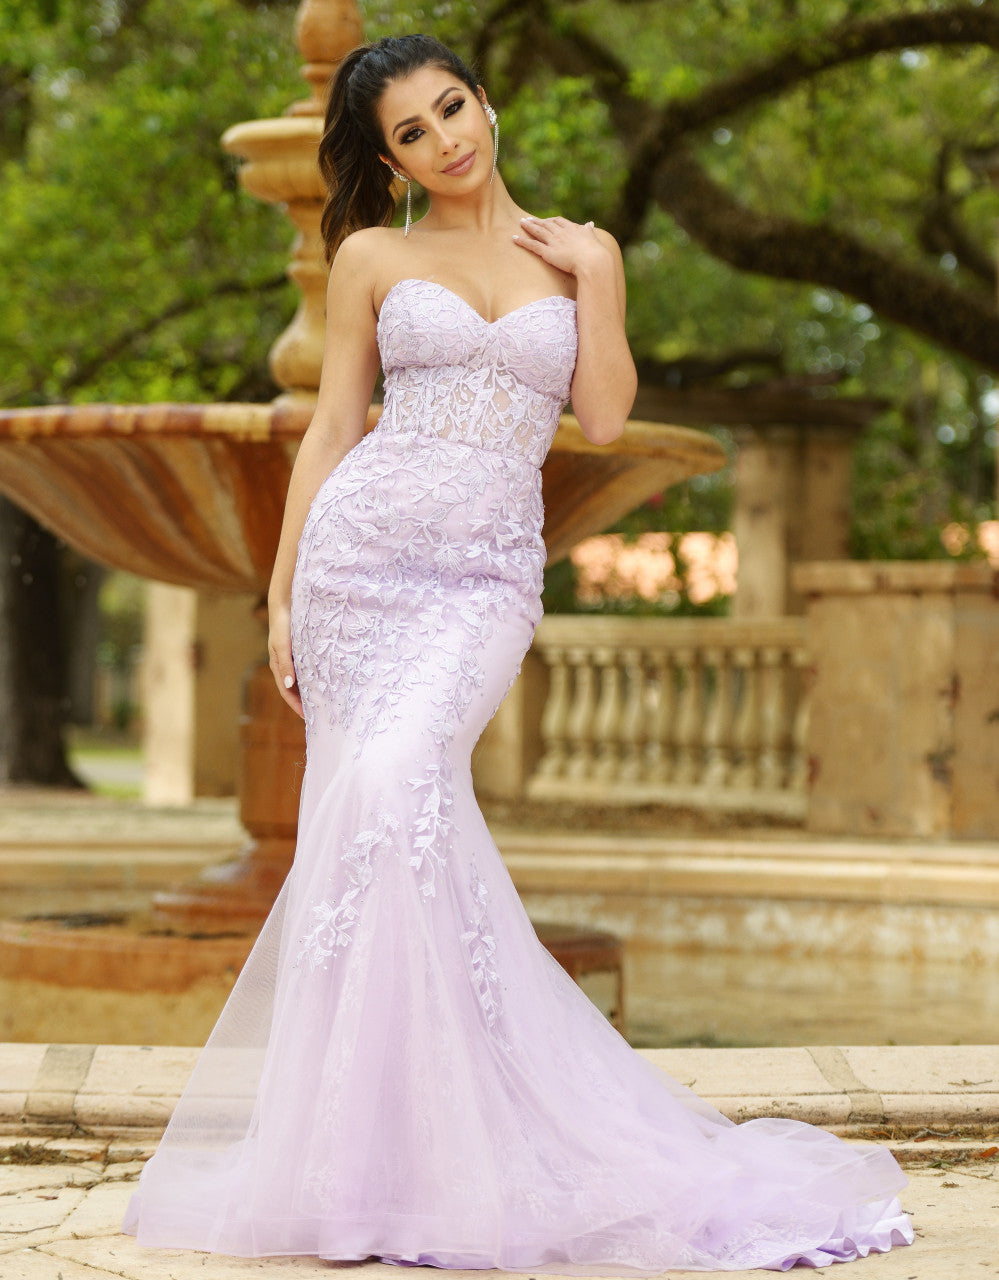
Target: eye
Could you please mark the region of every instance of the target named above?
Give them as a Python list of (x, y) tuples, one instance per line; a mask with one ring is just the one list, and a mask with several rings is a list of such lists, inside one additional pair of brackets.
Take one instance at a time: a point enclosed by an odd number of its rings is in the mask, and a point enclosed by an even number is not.
[(460, 98), (451, 101), (445, 106), (443, 114), (445, 118), (454, 115), (464, 104), (464, 98)]
[(400, 139), (401, 145), (406, 145), (416, 141), (422, 135), (423, 130), (417, 127), (414, 127), (406, 132)]

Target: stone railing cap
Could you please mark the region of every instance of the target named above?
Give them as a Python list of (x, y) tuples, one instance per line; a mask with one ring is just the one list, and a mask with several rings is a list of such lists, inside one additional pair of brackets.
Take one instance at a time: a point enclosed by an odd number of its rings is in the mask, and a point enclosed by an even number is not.
[(986, 562), (948, 561), (826, 561), (801, 563), (792, 567), (791, 576), (794, 589), (806, 595), (837, 595), (895, 593), (949, 592), (958, 590), (999, 594), (999, 573)]

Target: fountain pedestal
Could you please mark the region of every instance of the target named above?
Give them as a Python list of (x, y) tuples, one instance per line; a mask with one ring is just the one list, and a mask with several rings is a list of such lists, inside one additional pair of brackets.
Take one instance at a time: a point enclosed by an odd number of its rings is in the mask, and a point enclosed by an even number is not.
[(239, 728), (240, 748), (240, 821), (252, 837), (235, 860), (207, 870), (194, 882), (154, 896), (154, 916), (167, 925), (185, 929), (243, 929), (256, 932), (267, 915), (289, 871), (294, 855), (305, 749), (303, 722), (281, 698), (268, 665), (263, 662), (253, 667), (248, 678)]

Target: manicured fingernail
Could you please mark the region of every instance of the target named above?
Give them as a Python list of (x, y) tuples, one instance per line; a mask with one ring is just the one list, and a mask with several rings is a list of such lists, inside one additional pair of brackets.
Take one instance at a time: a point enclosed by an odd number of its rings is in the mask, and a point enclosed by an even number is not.
[(284, 677), (284, 683), (285, 687), (289, 689), (293, 686), (294, 682), (294, 678), (291, 674)]
[(515, 241), (519, 240), (519, 236), (515, 233), (511, 238)]

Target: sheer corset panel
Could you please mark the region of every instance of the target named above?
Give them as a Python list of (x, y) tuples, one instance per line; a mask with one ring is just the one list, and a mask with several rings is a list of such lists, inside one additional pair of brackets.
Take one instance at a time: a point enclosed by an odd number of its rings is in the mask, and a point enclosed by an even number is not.
[(491, 450), (540, 466), (551, 444), (562, 408), (567, 401), (576, 357), (575, 302), (559, 294), (537, 299), (489, 323), (460, 296), (435, 282), (413, 278), (394, 284), (383, 301), (378, 323), (378, 340), (385, 376), (385, 404), (378, 431), (433, 436)]

